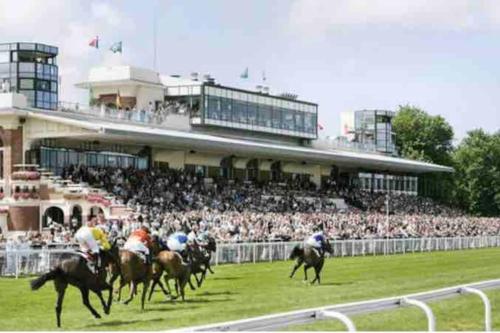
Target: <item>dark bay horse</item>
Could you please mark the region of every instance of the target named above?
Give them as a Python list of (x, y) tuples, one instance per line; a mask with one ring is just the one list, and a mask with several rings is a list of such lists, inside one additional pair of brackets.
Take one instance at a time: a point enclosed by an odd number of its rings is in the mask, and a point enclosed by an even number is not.
[(304, 281), (307, 281), (307, 270), (312, 267), (314, 268), (315, 272), (315, 277), (311, 283), (312, 284), (317, 281), (320, 285), (320, 274), (324, 264), (324, 253), (327, 252), (333, 255), (333, 250), (329, 241), (326, 239), (322, 249), (325, 250), (321, 252), (308, 245), (301, 246), (300, 244), (296, 245), (291, 252), (290, 259), (297, 259), (296, 263), (289, 277), (292, 278), (299, 267), (304, 263)]
[[(212, 254), (216, 252), (216, 242), (214, 238), (209, 236), (206, 245), (200, 245), (196, 243), (190, 246), (188, 250), (188, 255), (190, 260), (191, 266), (191, 274), (193, 274), (197, 282), (197, 286), (200, 288), (204, 280), (208, 271), (213, 274), (210, 263)], [(199, 278), (197, 274), (202, 274)]]
[[(118, 248), (115, 241), (109, 251), (101, 251), (102, 264), (97, 274), (90, 271), (84, 258), (77, 254), (71, 255), (71, 257), (63, 260), (49, 272), (31, 281), (31, 290), (38, 290), (48, 281), (53, 280), (57, 294), (56, 310), (57, 326), (61, 328), (61, 317), (63, 301), (66, 289), (68, 284), (74, 286), (80, 290), (83, 303), (89, 310), (95, 318), (101, 318), (100, 314), (91, 305), (89, 299), (89, 292), (92, 291), (98, 296), (102, 304), (105, 314), (109, 314), (112, 302), (112, 285), (106, 282), (107, 273), (106, 266), (113, 262), (118, 262)], [(103, 290), (109, 290), (109, 294), (107, 304), (102, 295)]]

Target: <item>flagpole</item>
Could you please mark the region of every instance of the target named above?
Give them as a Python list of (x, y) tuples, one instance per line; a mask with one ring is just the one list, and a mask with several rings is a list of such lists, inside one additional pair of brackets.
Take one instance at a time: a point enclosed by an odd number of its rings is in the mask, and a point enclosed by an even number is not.
[(157, 70), (157, 14), (155, 9), (154, 11), (153, 30), (153, 67), (156, 72)]

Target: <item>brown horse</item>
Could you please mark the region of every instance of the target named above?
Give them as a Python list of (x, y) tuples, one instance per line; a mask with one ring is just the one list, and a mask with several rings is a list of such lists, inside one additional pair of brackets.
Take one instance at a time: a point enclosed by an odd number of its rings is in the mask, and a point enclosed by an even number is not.
[(296, 245), (292, 251), (289, 259), (298, 259), (289, 277), (292, 278), (299, 267), (304, 263), (304, 282), (307, 281), (307, 270), (311, 267), (313, 267), (315, 271), (315, 277), (311, 283), (312, 284), (317, 281), (320, 285), (320, 274), (324, 264), (324, 256), (325, 252), (333, 254), (333, 250), (329, 241), (326, 239), (323, 248), (324, 251), (319, 251), (308, 245), (303, 247), (300, 245)]
[(123, 304), (127, 304), (132, 301), (137, 292), (137, 286), (141, 283), (143, 284), (143, 288), (141, 300), (141, 309), (144, 310), (144, 306), (146, 295), (152, 276), (152, 264), (147, 264), (136, 254), (130, 251), (121, 249), (119, 254), (120, 258), (120, 263), (119, 270), (115, 270), (112, 280), (116, 279), (116, 274), (119, 274), (120, 278), (119, 291), (119, 300), (121, 297), (121, 289), (128, 284), (130, 285), (130, 292), (129, 297)]
[[(161, 287), (162, 291), (166, 295), (170, 294), (172, 299), (176, 298), (180, 295), (183, 301), (185, 300), (185, 294), (184, 290), (187, 283), (188, 283), (193, 291), (195, 289), (190, 280), (191, 268), (189, 264), (183, 262), (182, 256), (178, 253), (173, 251), (165, 251), (158, 252), (158, 254), (155, 258), (153, 266), (153, 282), (148, 300), (151, 300), (154, 289), (157, 284)], [(174, 279), (177, 296), (173, 297), (170, 289), (169, 282), (170, 279)], [(164, 272), (164, 278), (168, 291), (166, 291), (160, 279)]]
[[(92, 291), (98, 296), (102, 304), (105, 314), (109, 314), (112, 302), (112, 285), (106, 282), (107, 273), (105, 268), (109, 263), (118, 261), (118, 249), (115, 241), (109, 251), (101, 251), (102, 265), (97, 274), (91, 272), (88, 267), (84, 259), (78, 254), (71, 255), (71, 258), (63, 260), (49, 272), (31, 281), (31, 290), (37, 290), (43, 286), (47, 281), (54, 280), (55, 289), (58, 295), (55, 310), (56, 312), (57, 326), (61, 328), (61, 317), (63, 301), (66, 289), (68, 284), (77, 287), (81, 292), (83, 304), (86, 306), (95, 318), (101, 318), (100, 314), (91, 305), (89, 299), (89, 292)], [(104, 300), (102, 293), (105, 290), (109, 290), (109, 294), (107, 304)]]

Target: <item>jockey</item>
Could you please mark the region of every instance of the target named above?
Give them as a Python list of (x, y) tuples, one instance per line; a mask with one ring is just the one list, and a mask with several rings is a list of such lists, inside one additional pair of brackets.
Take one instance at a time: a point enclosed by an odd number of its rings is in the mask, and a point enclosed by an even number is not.
[(107, 238), (106, 234), (99, 228), (95, 227), (96, 221), (94, 217), (88, 221), (86, 226), (83, 226), (76, 232), (75, 237), (76, 240), (79, 244), (81, 252), (87, 255), (87, 262), (89, 269), (95, 273), (97, 273), (101, 265), (100, 260), (100, 251), (101, 249), (105, 251), (109, 250), (111, 247)]
[(209, 235), (208, 231), (204, 231), (200, 233), (199, 233), (197, 237), (197, 241), (199, 245), (204, 246), (206, 246), (208, 243), (209, 239)]
[(184, 258), (186, 254), (185, 251), (187, 247), (188, 237), (184, 232), (175, 232), (169, 236), (167, 240), (167, 244), (168, 248), (172, 251), (175, 251), (181, 254)]
[(150, 231), (146, 226), (142, 226), (138, 229), (137, 229), (131, 233), (128, 239), (124, 245), (124, 249), (132, 252), (137, 254), (144, 260), (146, 264), (151, 264), (152, 260), (150, 254), (151, 242)]
[(305, 240), (305, 245), (311, 247), (315, 249), (319, 252), (319, 256), (324, 254), (325, 238), (325, 237), (322, 230), (321, 232), (321, 230), (314, 233), (309, 237)]

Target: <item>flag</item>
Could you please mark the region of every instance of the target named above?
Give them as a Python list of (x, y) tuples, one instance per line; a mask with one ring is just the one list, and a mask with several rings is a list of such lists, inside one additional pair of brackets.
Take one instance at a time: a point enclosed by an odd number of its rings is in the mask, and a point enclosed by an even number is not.
[(240, 78), (245, 79), (247, 79), (249, 77), (248, 68), (247, 66), (244, 71), (240, 76)]
[(97, 35), (96, 37), (92, 39), (89, 43), (89, 46), (93, 47), (97, 49), (99, 46), (99, 38)]
[(346, 124), (344, 124), (344, 134), (347, 134), (345, 135), (349, 134), (349, 126)]
[(265, 71), (262, 71), (262, 81), (265, 82), (267, 78), (266, 79), (266, 75)]
[(118, 41), (120, 42), (116, 42), (111, 45), (110, 50), (111, 51), (114, 53), (120, 52), (121, 54), (122, 52), (122, 41)]
[(323, 130), (324, 128), (319, 122), (317, 126), (319, 130)]

